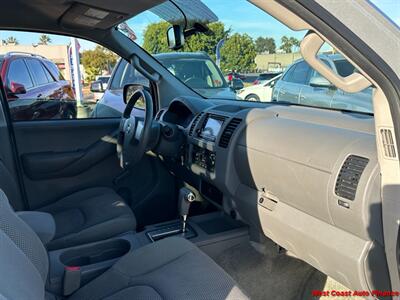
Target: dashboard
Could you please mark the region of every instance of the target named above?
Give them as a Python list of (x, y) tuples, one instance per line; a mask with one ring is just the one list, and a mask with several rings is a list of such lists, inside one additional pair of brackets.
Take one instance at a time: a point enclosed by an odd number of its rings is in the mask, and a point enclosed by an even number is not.
[[(359, 272), (354, 270), (374, 270), (386, 274), (382, 268), (385, 264), (380, 207), (380, 180), (375, 137), (374, 120), (372, 116), (314, 108), (266, 103), (257, 104), (253, 103), (215, 100), (206, 100), (190, 97), (180, 97), (172, 101), (168, 107), (160, 111), (157, 117), (162, 126), (174, 128), (179, 132), (179, 146), (168, 152), (172, 157), (165, 156), (164, 160), (175, 176), (196, 188), (202, 196), (228, 213), (247, 223), (251, 229), (257, 230), (297, 256), (349, 287), (355, 289), (368, 289), (372, 286), (384, 289), (379, 282), (374, 282), (367, 271)], [(374, 259), (368, 259), (369, 255), (374, 255)]]

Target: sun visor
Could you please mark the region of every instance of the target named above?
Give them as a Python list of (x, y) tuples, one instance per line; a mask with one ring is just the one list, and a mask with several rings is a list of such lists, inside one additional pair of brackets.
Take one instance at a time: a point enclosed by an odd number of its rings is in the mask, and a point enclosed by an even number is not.
[[(174, 0), (174, 3), (168, 1), (154, 7), (149, 10), (166, 21), (172, 24), (185, 24), (185, 16), (188, 24), (192, 24), (196, 23), (205, 24), (218, 21), (218, 17), (200, 0)], [(178, 10), (177, 5), (179, 8)]]
[(100, 8), (91, 7), (82, 4), (74, 3), (61, 18), (61, 25), (67, 28), (88, 27), (102, 29), (107, 29), (112, 27), (123, 21), (128, 15), (120, 13), (108, 11)]

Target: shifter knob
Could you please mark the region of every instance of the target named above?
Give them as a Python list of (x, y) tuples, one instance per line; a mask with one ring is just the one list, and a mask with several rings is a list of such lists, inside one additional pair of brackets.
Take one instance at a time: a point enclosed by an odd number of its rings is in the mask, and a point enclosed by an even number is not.
[(179, 194), (179, 211), (182, 221), (182, 233), (184, 234), (186, 231), (187, 216), (188, 216), (191, 203), (195, 201), (196, 199), (196, 195), (190, 190), (186, 188), (181, 188)]
[(192, 201), (193, 203), (196, 199), (196, 196), (193, 192), (189, 192), (186, 196), (186, 200), (191, 203)]

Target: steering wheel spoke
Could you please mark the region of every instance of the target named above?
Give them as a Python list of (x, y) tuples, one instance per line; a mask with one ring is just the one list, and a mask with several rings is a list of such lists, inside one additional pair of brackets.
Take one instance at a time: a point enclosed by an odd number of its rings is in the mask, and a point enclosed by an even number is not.
[[(128, 101), (120, 122), (119, 129), (119, 133), (117, 145), (117, 151), (123, 168), (131, 167), (140, 161), (146, 151), (150, 139), (151, 127), (153, 120), (153, 103), (151, 95), (143, 88), (139, 88), (133, 92)], [(136, 116), (132, 114), (133, 109), (136, 103), (139, 99), (143, 99), (145, 103), (146, 108), (144, 112), (144, 118)], [(124, 87), (129, 88), (130, 84)]]

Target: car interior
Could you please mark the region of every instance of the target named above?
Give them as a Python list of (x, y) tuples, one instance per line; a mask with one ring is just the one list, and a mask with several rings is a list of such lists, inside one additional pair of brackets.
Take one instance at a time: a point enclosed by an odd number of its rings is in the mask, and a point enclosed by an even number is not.
[[(142, 0), (112, 2), (88, 0), (70, 1), (62, 0), (18, 1), (5, 3), (6, 9), (0, 10), (0, 29), (5, 30), (24, 30), (62, 34), (94, 41), (118, 54), (144, 76), (150, 85), (126, 84), (123, 88), (123, 98), (126, 105), (121, 117), (30, 121), (13, 121), (10, 116), (3, 86), (1, 90), (0, 129), (0, 264), (1, 268), (0, 299), (310, 299), (312, 290), (323, 290), (327, 275), (351, 291), (400, 291), (399, 262), (400, 247), (398, 218), (399, 214), (400, 174), (398, 150), (400, 145), (399, 62), (387, 57), (383, 48), (375, 39), (387, 38), (386, 47), (399, 45), (399, 30), (378, 13), (372, 4), (366, 1), (349, 1), (348, 13), (343, 13), (335, 1), (321, 0), (311, 1), (253, 0), (249, 2), (294, 30), (307, 32), (300, 45), (301, 54), (309, 65), (338, 88), (348, 93), (356, 93), (372, 87), (373, 114), (272, 102), (267, 103), (204, 98), (175, 77), (152, 56), (118, 30), (119, 23), (162, 4), (185, 7), (184, 1)], [(318, 58), (318, 51), (325, 42), (334, 46), (358, 71), (344, 78), (333, 71)], [(361, 28), (368, 24), (367, 13), (376, 27), (385, 26), (387, 31), (365, 36)], [(137, 101), (144, 103), (145, 109), (135, 114)]]

